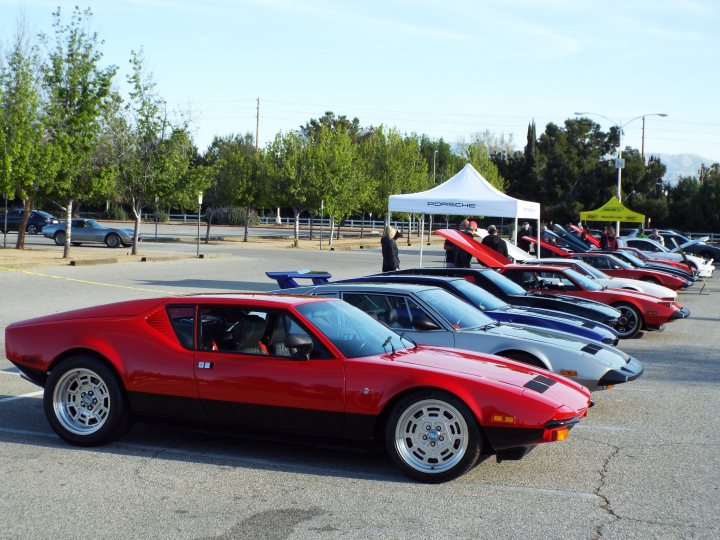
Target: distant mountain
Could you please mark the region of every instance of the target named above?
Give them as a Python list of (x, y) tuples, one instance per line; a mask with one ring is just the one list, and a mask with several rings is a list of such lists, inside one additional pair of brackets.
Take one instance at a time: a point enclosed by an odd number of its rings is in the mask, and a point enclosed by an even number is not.
[(702, 163), (708, 167), (717, 161), (694, 154), (657, 154), (662, 163), (666, 165), (667, 169), (664, 179), (665, 183), (675, 186), (680, 176), (692, 176), (699, 177), (699, 171)]

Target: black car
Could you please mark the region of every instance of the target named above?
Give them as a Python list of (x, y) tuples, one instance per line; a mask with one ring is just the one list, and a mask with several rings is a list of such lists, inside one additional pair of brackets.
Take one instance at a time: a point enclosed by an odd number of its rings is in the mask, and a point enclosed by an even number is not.
[(699, 256), (706, 259), (712, 259), (716, 261), (720, 260), (720, 247), (701, 241), (691, 239), (686, 236), (677, 233), (669, 232), (661, 232), (660, 234), (665, 241), (665, 246), (673, 251), (678, 251), (678, 247), (688, 254)]
[[(58, 223), (58, 219), (46, 212), (32, 209), (26, 227), (26, 233), (34, 235), (40, 233), (45, 226)], [(17, 231), (24, 216), (24, 209), (13, 209), (8, 211), (7, 216), (7, 231)], [(5, 216), (0, 214), (0, 233), (5, 233)]]
[(511, 305), (546, 309), (579, 316), (614, 327), (620, 315), (620, 311), (601, 303), (568, 296), (531, 293), (502, 275), (491, 269), (461, 268), (415, 268), (390, 272), (386, 274), (407, 274), (461, 277), (477, 285)]

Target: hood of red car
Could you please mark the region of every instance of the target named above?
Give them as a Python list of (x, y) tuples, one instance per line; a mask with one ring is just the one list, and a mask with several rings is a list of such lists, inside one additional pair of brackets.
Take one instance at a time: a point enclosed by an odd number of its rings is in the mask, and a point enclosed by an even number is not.
[(400, 351), (392, 357), (395, 362), (404, 363), (431, 368), (488, 379), (521, 388), (540, 374), (553, 380), (576, 389), (583, 389), (583, 386), (556, 374), (502, 357), (488, 354), (478, 354), (460, 350), (426, 346), (419, 346), (415, 349), (412, 348)]

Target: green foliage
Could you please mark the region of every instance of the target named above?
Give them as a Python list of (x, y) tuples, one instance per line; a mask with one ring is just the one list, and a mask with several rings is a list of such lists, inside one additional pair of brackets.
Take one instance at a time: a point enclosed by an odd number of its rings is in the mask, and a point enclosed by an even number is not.
[(237, 207), (226, 206), (222, 207), (216, 207), (208, 208), (205, 213), (205, 222), (210, 224), (219, 225), (243, 225), (254, 226), (260, 224), (259, 216), (255, 210), (245, 207)]
[(119, 205), (111, 205), (106, 212), (106, 217), (111, 220), (116, 221), (128, 221), (129, 217), (128, 213), (123, 206)]

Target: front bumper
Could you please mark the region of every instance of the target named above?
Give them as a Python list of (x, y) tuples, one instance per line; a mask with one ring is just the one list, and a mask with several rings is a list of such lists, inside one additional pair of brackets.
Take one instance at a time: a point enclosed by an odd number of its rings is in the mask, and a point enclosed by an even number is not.
[(631, 381), (640, 377), (644, 371), (644, 365), (632, 356), (630, 359), (625, 365), (618, 369), (608, 371), (599, 381), (598, 384), (601, 387), (607, 387)]
[(670, 316), (670, 320), (674, 320), (687, 318), (690, 316), (690, 312), (687, 308), (683, 307), (681, 309), (676, 311)]

